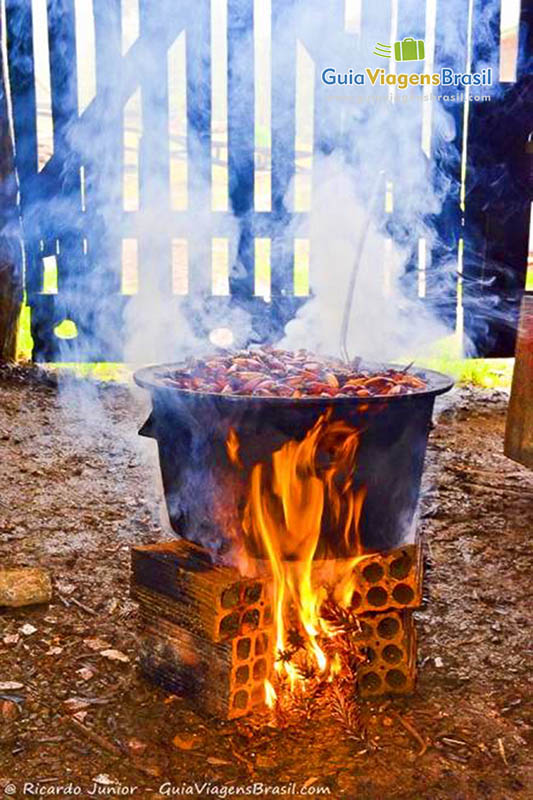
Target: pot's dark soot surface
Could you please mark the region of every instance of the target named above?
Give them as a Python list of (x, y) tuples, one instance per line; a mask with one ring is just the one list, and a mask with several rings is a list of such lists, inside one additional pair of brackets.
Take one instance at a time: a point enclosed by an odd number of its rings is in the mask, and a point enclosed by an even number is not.
[[(183, 365), (161, 365), (140, 369), (134, 376), (136, 383), (151, 392), (152, 412), (139, 434), (157, 439), (165, 497), (171, 525), (177, 535), (205, 545), (213, 552), (222, 553), (229, 545), (229, 526), (239, 529), (251, 468), (259, 462), (269, 463), (273, 453), (289, 440), (301, 440), (323, 413), (329, 413), (331, 421), (342, 420), (359, 431), (359, 442), (353, 479), (354, 489), (366, 487), (359, 527), (361, 541), (365, 550), (387, 551), (410, 539), (419, 495), (425, 454), (435, 397), (449, 390), (454, 383), (448, 376), (429, 370), (411, 370), (427, 382), (427, 389), (403, 395), (362, 398), (285, 398), (206, 394), (182, 390), (166, 385), (160, 377), (165, 371)], [(326, 508), (316, 558), (333, 551), (338, 558), (348, 555), (342, 547), (339, 531), (328, 529)], [(231, 464), (226, 449), (226, 443), (231, 427), (237, 434), (240, 445), (241, 471)], [(377, 373), (384, 365), (373, 365)]]

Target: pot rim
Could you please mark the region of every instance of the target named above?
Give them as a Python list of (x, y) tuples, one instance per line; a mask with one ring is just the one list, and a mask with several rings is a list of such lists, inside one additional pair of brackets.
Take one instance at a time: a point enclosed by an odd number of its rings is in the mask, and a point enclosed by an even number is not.
[[(183, 398), (200, 400), (204, 399), (261, 406), (270, 405), (278, 405), (283, 406), (292, 404), (297, 406), (361, 404), (391, 402), (404, 402), (423, 397), (435, 397), (448, 391), (454, 386), (454, 380), (448, 375), (431, 369), (413, 368), (409, 371), (429, 384), (426, 388), (413, 390), (403, 395), (374, 395), (366, 397), (352, 396), (322, 397), (324, 396), (294, 397), (263, 396), (228, 394), (213, 392), (203, 392), (167, 385), (157, 373), (166, 370), (186, 367), (185, 362), (172, 362), (145, 366), (135, 371), (133, 377), (136, 384), (152, 393), (165, 391)], [(405, 369), (405, 365), (375, 362), (362, 362), (361, 367), (366, 368), (377, 367), (381, 370), (394, 369)]]

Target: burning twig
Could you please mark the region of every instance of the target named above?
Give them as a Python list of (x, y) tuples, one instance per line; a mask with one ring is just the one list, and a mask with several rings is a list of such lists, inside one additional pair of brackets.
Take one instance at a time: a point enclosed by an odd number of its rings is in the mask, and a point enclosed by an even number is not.
[(306, 644), (305, 640), (301, 633), (295, 628), (289, 628), (287, 635), (287, 639), (289, 647), (278, 651), (276, 660), (285, 663), (290, 663), (297, 653), (305, 648)]
[(288, 644), (296, 651), (303, 649), (305, 646), (305, 640), (300, 631), (297, 628), (293, 627), (288, 630), (287, 637)]
[(316, 670), (316, 666), (307, 659), (304, 664), (299, 664), (295, 666), (296, 671), (303, 681), (311, 681), (316, 680), (317, 674)]
[(342, 683), (332, 683), (331, 692), (332, 708), (333, 714), (336, 718), (342, 724), (350, 738), (360, 735), (361, 729), (361, 723), (358, 705), (355, 701), (354, 697), (349, 695), (346, 689), (341, 689)]
[(291, 662), (295, 654), (296, 650), (288, 648), (284, 650), (279, 650), (277, 656), (276, 660), (283, 663), (287, 663)]
[(318, 679), (316, 677), (307, 681), (305, 685), (305, 690), (295, 695), (291, 695), (291, 711), (307, 720), (311, 719), (324, 705), (327, 695), (328, 684), (325, 680)]
[(320, 615), (337, 634), (360, 634), (362, 631), (361, 624), (358, 618), (351, 610), (340, 605), (330, 596), (322, 604)]

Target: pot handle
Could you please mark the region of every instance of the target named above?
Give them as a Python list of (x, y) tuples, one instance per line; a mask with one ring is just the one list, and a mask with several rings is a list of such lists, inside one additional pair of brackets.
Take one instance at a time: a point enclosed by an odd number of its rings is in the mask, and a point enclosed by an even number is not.
[(155, 421), (154, 416), (152, 411), (148, 418), (138, 431), (138, 435), (148, 438), (152, 438), (157, 439)]

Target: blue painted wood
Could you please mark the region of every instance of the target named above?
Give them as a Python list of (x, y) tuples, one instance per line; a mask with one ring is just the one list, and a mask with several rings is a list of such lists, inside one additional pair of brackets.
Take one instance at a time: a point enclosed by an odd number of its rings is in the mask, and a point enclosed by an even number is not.
[[(23, 217), (23, 228), (26, 271), (26, 288), (29, 302), (33, 303), (42, 286), (42, 262), (40, 252), (40, 239), (42, 235), (38, 210), (39, 202), (46, 198), (46, 183), (37, 179), (37, 148), (35, 84), (33, 54), (31, 0), (7, 0), (6, 5), (6, 18), (9, 47), (8, 52), (8, 62), (16, 144), (16, 164), (21, 194), (20, 204)], [(32, 330), (36, 351), (52, 355), (49, 344), (52, 333), (51, 316), (48, 309), (35, 308), (32, 318)], [(48, 304), (53, 307), (53, 301)]]
[(211, 255), (207, 232), (194, 223), (195, 216), (200, 215), (205, 220), (206, 202), (211, 203), (211, 52), (210, 48), (211, 32), (210, 0), (199, 0), (195, 5), (194, 14), (190, 14), (186, 30), (187, 92), (187, 146), (189, 163), (188, 176), (188, 215), (189, 224), (182, 229), (183, 236), (188, 239), (189, 267), (189, 291), (191, 295), (204, 298), (210, 296), (211, 284)]
[[(211, 180), (211, 112), (210, 1), (140, 0), (141, 36), (122, 57), (120, 0), (94, 0), (97, 95), (78, 118), (77, 106), (74, 0), (48, 0), (54, 154), (42, 170), (38, 172), (31, 11), (31, 0), (6, 0), (10, 72), (24, 231), (28, 295), (37, 360), (120, 358), (120, 328), (125, 299), (120, 293), (121, 241), (123, 236), (139, 236), (140, 291), (143, 298), (154, 261), (164, 265), (162, 291), (171, 304), (170, 269), (171, 238), (185, 238), (189, 241), (191, 305), (199, 301), (212, 310), (209, 325), (223, 323), (228, 314), (228, 300), (211, 297), (210, 236), (230, 234), (236, 217), (240, 228), (230, 283), (233, 301), (250, 312), (255, 340), (278, 334), (299, 304), (293, 297), (293, 241), (286, 235), (293, 217), (284, 200), (294, 170), (295, 37), (282, 22), (294, 0), (272, 0), (273, 61), (272, 152), (272, 212), (254, 211), (254, 105), (253, 0), (228, 0), (228, 112), (230, 213), (214, 213), (209, 209)], [(434, 221), (441, 240), (432, 255), (433, 268), (428, 276), (428, 301), (437, 305), (453, 326), (455, 319), (455, 295), (450, 289), (449, 261), (457, 257), (458, 237), (465, 235), (467, 274), (471, 255), (485, 239), (472, 237), (474, 214), (464, 220), (459, 204), (460, 156), (462, 144), (463, 106), (460, 101), (444, 102), (455, 123), (455, 138), (450, 142), (439, 135), (439, 125), (434, 123), (434, 178), (449, 183), (443, 211)], [(167, 50), (185, 28), (187, 41), (187, 84), (189, 165), (189, 209), (183, 212), (170, 210), (168, 129)], [(344, 34), (344, 2), (336, 0), (324, 6), (324, 36), (336, 35), (339, 56), (372, 66), (383, 66), (382, 60), (360, 49), (389, 38), (391, 2), (362, 1), (362, 41)], [(330, 55), (303, 30), (301, 39), (316, 62), (315, 135), (317, 152), (327, 153), (343, 144), (343, 136), (357, 137), (357, 126), (332, 105), (319, 76)], [(139, 85), (142, 90), (143, 132), (140, 169), (140, 211), (124, 212), (122, 203), (123, 113), (126, 102)], [(461, 23), (450, 19), (444, 0), (439, 0), (437, 22), (438, 65), (465, 69), (468, 0), (462, 0)], [(254, 236), (272, 236), (272, 303), (254, 297)], [(423, 3), (399, 3), (399, 35), (423, 35)], [(42, 295), (42, 257), (55, 254), (58, 243), (59, 295)], [(64, 317), (76, 320), (80, 335), (69, 344), (59, 342), (52, 329)], [(470, 182), (468, 200), (474, 210), (483, 201)], [(474, 136), (483, 137), (483, 109), (476, 109), (472, 118), (481, 120)], [(85, 168), (85, 211), (82, 207), (80, 166)], [(522, 42), (521, 73), (532, 57)], [(361, 164), (363, 195), (371, 181)], [(523, 20), (529, 19), (531, 0), (523, 0)], [(451, 28), (464, 30), (464, 36), (450, 37)], [(530, 28), (521, 39), (531, 43)], [(474, 42), (475, 58), (484, 57)], [(395, 198), (400, 218), (402, 198)], [(516, 224), (524, 234), (525, 220)]]
[(160, 225), (160, 214), (168, 209), (170, 204), (169, 173), (168, 95), (167, 50), (159, 47), (158, 43), (164, 36), (168, 18), (173, 12), (170, 4), (164, 0), (139, 0), (140, 20), (140, 35), (150, 46), (151, 58), (144, 63), (140, 75), (142, 115), (142, 133), (140, 149), (140, 208), (146, 219), (146, 224), (140, 226), (139, 243), (139, 291), (143, 293), (145, 284), (150, 285), (154, 271), (154, 263), (157, 263), (158, 289), (169, 296), (171, 292), (170, 232)]
[[(522, 64), (530, 64), (533, 53), (522, 46), (517, 71), (518, 83), (497, 85), (490, 102), (472, 102), (470, 108), (466, 192), (464, 280), (465, 333), (478, 351), (488, 356), (512, 355), (514, 351), (521, 299), (525, 285), (528, 252), (531, 188), (526, 152), (526, 144), (533, 125), (533, 75), (528, 75)], [(473, 31), (473, 71), (486, 66), (494, 49), (491, 43), (499, 41), (500, 16), (478, 0), (474, 0), (474, 11), (477, 22)], [(486, 94), (488, 90), (473, 88), (472, 95)], [(494, 66), (496, 82), (498, 77), (498, 63)], [(528, 8), (525, 3), (522, 12), (524, 16)]]
[[(461, 162), (463, 142), (464, 104), (461, 99), (442, 99), (439, 106), (435, 105), (433, 110), (430, 166), (436, 191), (444, 197), (440, 213), (429, 216), (428, 221), (436, 229), (437, 239), (430, 255), (430, 266), (427, 276), (427, 297), (430, 304), (434, 306), (442, 320), (453, 330), (456, 324), (457, 298), (457, 269), (459, 253), (459, 241), (463, 234), (463, 214), (460, 206)], [(446, 66), (463, 73), (467, 64), (467, 25), (469, 0), (460, 0), (457, 15), (451, 18), (445, 0), (437, 0), (435, 70), (439, 71)], [(436, 87), (438, 96), (453, 98), (455, 93), (442, 87)], [(449, 119), (445, 120), (442, 110), (447, 112)]]
[(294, 13), (294, 2), (285, 0), (273, 0), (272, 5), (272, 160), (271, 164), (272, 212), (270, 223), (270, 233), (272, 237), (271, 254), (271, 285), (272, 301), (276, 306), (280, 299), (287, 303), (294, 293), (294, 241), (286, 235), (286, 228), (292, 220), (290, 205), (287, 201), (287, 195), (295, 170), (295, 141), (296, 51), (297, 43), (293, 25), (286, 25), (286, 17)]
[[(413, 181), (413, 192), (418, 191), (418, 177), (426, 165), (427, 159), (422, 149), (422, 139), (424, 99), (422, 87), (412, 86), (405, 90), (397, 90), (396, 95), (397, 100), (395, 113), (409, 131), (409, 158), (413, 165), (412, 171), (402, 166), (406, 159), (405, 154), (398, 156), (395, 168), (403, 171), (401, 190), (409, 194), (409, 179)], [(421, 40), (426, 40), (426, 23), (425, 4), (412, 0), (398, 3), (398, 12), (396, 42), (408, 37)], [(394, 208), (392, 213), (391, 228), (410, 232), (414, 229), (421, 232), (423, 220), (409, 218), (409, 206), (402, 201), (402, 194), (393, 186), (393, 196)], [(418, 296), (418, 236), (409, 236), (410, 251), (406, 258), (405, 273), (402, 283), (404, 291), (414, 297)], [(396, 71), (414, 74), (427, 71), (425, 62), (396, 62)], [(410, 101), (404, 105), (401, 101), (406, 94)], [(401, 245), (406, 249), (405, 234)], [(391, 177), (394, 185), (394, 176)]]
[(252, 224), (254, 204), (254, 59), (253, 36), (253, 0), (228, 0), (228, 99), (229, 191), (231, 207), (239, 222), (239, 238), (236, 257), (237, 263), (230, 280), (231, 294), (248, 304), (254, 297), (254, 248)]

